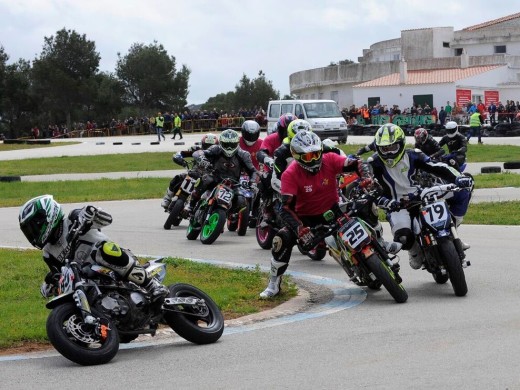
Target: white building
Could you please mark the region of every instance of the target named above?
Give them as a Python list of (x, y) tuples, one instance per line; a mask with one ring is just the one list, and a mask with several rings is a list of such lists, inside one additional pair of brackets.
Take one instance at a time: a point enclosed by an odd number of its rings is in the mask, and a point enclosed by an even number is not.
[(520, 12), (457, 31), (450, 27), (439, 27), (409, 30), (402, 30), (400, 38), (375, 43), (363, 51), (363, 56), (358, 58), (359, 63), (344, 65), (335, 65), (297, 72), (290, 75), (290, 93), (302, 99), (333, 99), (343, 108), (348, 108), (353, 104), (357, 106), (380, 104), (389, 106), (398, 105), (402, 109), (417, 103), (427, 102), (438, 109), (449, 101), (461, 105), (470, 100), (476, 103), (480, 100), (487, 106), (492, 101), (520, 100)]

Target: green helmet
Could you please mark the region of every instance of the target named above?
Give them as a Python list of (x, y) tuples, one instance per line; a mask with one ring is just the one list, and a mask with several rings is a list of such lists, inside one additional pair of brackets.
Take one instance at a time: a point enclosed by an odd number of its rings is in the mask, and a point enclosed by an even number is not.
[(220, 134), (219, 139), (219, 144), (224, 153), (227, 157), (231, 157), (237, 152), (239, 143), (239, 136), (237, 132), (231, 129), (226, 129)]
[(34, 198), (26, 202), (21, 208), (19, 214), (19, 220), (20, 228), (30, 243), (36, 248), (41, 249), (49, 242), (59, 227), (64, 217), (63, 211), (60, 205), (54, 200), (52, 195), (43, 195)]
[(287, 131), (287, 136), (286, 140), (283, 141), (288, 143), (292, 142), (291, 141), (297, 133), (303, 130), (308, 131), (312, 131), (312, 127), (310, 123), (308, 121), (300, 119), (296, 119), (291, 122), (288, 126)]
[(403, 157), (405, 149), (405, 135), (402, 129), (398, 126), (391, 123), (387, 123), (378, 129), (375, 136), (375, 145), (377, 154), (386, 165), (393, 168)]

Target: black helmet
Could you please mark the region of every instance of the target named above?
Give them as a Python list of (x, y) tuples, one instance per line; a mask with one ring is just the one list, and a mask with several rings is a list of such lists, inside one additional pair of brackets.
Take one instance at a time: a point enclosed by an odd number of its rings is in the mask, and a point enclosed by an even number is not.
[(249, 146), (251, 146), (255, 144), (255, 143), (258, 139), (260, 135), (260, 126), (256, 121), (252, 120), (246, 120), (243, 124), (241, 128), (241, 131), (242, 137), (245, 143)]

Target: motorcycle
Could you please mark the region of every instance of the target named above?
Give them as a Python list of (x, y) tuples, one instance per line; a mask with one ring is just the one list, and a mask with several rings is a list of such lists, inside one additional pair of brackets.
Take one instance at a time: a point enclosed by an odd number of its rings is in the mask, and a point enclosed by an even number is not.
[(229, 178), (225, 178), (210, 191), (206, 191), (196, 205), (192, 213), (186, 235), (188, 240), (195, 240), (200, 235), (200, 240), (203, 244), (210, 245), (220, 236), (226, 223), (228, 214), (236, 213), (237, 219), (237, 232), (239, 236), (245, 235), (247, 230), (250, 210), (250, 197), (252, 193), (251, 188), (245, 186), (244, 184)]
[(247, 225), (249, 226), (244, 226), (245, 219), (241, 215), (242, 209), (233, 208), (228, 212), (227, 219), (227, 230), (233, 232), (238, 230), (237, 234), (241, 236), (245, 235), (248, 227), (251, 225), (251, 217), (254, 199), (256, 194), (249, 185), (250, 177), (247, 173), (243, 172), (240, 177), (239, 181), (240, 185), (236, 187), (236, 192), (246, 200), (249, 205), (249, 212), (247, 219)]
[(193, 170), (195, 162), (190, 162), (183, 159), (180, 161), (175, 161), (179, 164), (185, 167), (187, 171), (182, 181), (179, 185), (169, 205), (165, 210), (168, 214), (168, 216), (164, 224), (164, 229), (169, 230), (173, 226), (178, 226), (183, 218), (187, 217), (184, 213), (184, 207), (190, 196), (200, 175), (200, 174)]
[(274, 237), (283, 225), (278, 209), (281, 205), (280, 180), (275, 178), (271, 180), (271, 188), (273, 190), (268, 192), (268, 196), (264, 196), (259, 205), (257, 216), (257, 222), (255, 228), (255, 233), (257, 242), (262, 249), (271, 249), (272, 243)]
[(424, 269), (431, 273), (436, 283), (443, 284), (449, 279), (456, 296), (465, 296), (468, 290), (464, 272), (464, 268), (472, 264), (465, 259), (465, 254), (453, 220), (450, 213), (445, 197), (450, 193), (464, 190), (453, 184), (441, 184), (419, 190), (415, 199), (402, 199), (401, 203), (409, 212), (412, 219), (413, 232), (420, 247), (424, 260)]
[[(94, 365), (107, 363), (113, 359), (119, 350), (120, 343), (127, 343), (135, 339), (141, 334), (155, 335), (160, 324), (168, 325), (181, 337), (195, 344), (215, 343), (222, 335), (224, 328), (224, 321), (222, 313), (210, 296), (194, 286), (182, 283), (170, 285), (168, 296), (163, 300), (153, 301), (146, 290), (136, 284), (121, 278), (111, 269), (97, 264), (87, 263), (80, 264), (73, 259), (69, 259), (70, 248), (77, 243), (82, 226), (76, 224), (71, 231), (69, 244), (64, 252), (64, 260), (58, 284), (58, 294), (47, 303), (46, 307), (51, 310), (46, 323), (46, 329), (49, 340), (56, 350), (69, 360), (81, 365)], [(144, 265), (148, 273), (162, 283), (166, 274), (166, 266), (161, 258), (150, 261)], [(131, 252), (125, 249), (128, 255), (137, 260)]]
[(310, 246), (317, 245), (315, 244), (324, 239), (330, 254), (344, 270), (352, 281), (359, 286), (366, 286), (371, 289), (378, 290), (383, 285), (397, 303), (403, 303), (407, 301), (408, 295), (402, 284), (402, 279), (399, 274), (400, 267), (396, 256), (388, 253), (382, 246), (378, 239), (378, 232), (374, 227), (359, 216), (371, 212), (364, 209), (372, 207), (374, 194), (367, 192), (341, 207), (342, 213), (329, 210), (323, 214), (327, 224), (317, 226), (311, 229), (315, 237)]

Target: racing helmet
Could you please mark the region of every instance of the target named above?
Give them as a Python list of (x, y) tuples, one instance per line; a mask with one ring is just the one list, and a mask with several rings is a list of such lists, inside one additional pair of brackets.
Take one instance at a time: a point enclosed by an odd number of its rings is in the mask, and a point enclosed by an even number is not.
[(458, 132), (458, 126), (456, 122), (454, 121), (450, 121), (445, 124), (446, 133), (450, 138), (451, 138), (455, 136)]
[(249, 146), (251, 146), (255, 144), (255, 143), (258, 139), (260, 135), (260, 126), (256, 121), (252, 120), (246, 120), (243, 124), (241, 128), (241, 131), (242, 137), (245, 143)]
[(428, 133), (426, 129), (422, 128), (415, 129), (414, 136), (417, 145), (423, 145), (427, 139), (428, 137)]
[(219, 144), (218, 143), (218, 139), (217, 136), (211, 133), (208, 133), (203, 136), (201, 140), (201, 146), (203, 150), (205, 150), (209, 148), (210, 146)]
[(287, 113), (282, 115), (281, 115), (277, 123), (277, 131), (281, 140), (282, 140), (287, 137), (287, 129), (290, 123), (295, 120), (298, 119), (296, 116), (291, 113)]
[(320, 170), (322, 161), (322, 152), (323, 148), (321, 140), (316, 134), (311, 131), (305, 130), (297, 132), (290, 142), (290, 151), (295, 161), (303, 168), (313, 174), (315, 174)]
[(403, 130), (398, 126), (391, 123), (387, 123), (378, 129), (375, 136), (375, 146), (377, 154), (388, 167), (394, 167), (403, 157), (405, 149), (405, 140), (406, 138)]
[(64, 218), (64, 214), (60, 204), (55, 201), (52, 195), (42, 195), (29, 200), (20, 208), (19, 217), (20, 228), (30, 243), (36, 248), (41, 249), (54, 237), (60, 226)]
[(290, 123), (287, 129), (287, 136), (289, 143), (293, 139), (296, 134), (301, 131), (306, 131), (311, 132), (312, 130), (311, 124), (305, 120), (300, 119), (296, 119)]
[(224, 153), (227, 157), (231, 157), (235, 155), (238, 149), (239, 143), (239, 136), (237, 132), (231, 129), (226, 129), (220, 134), (219, 139), (219, 144)]

